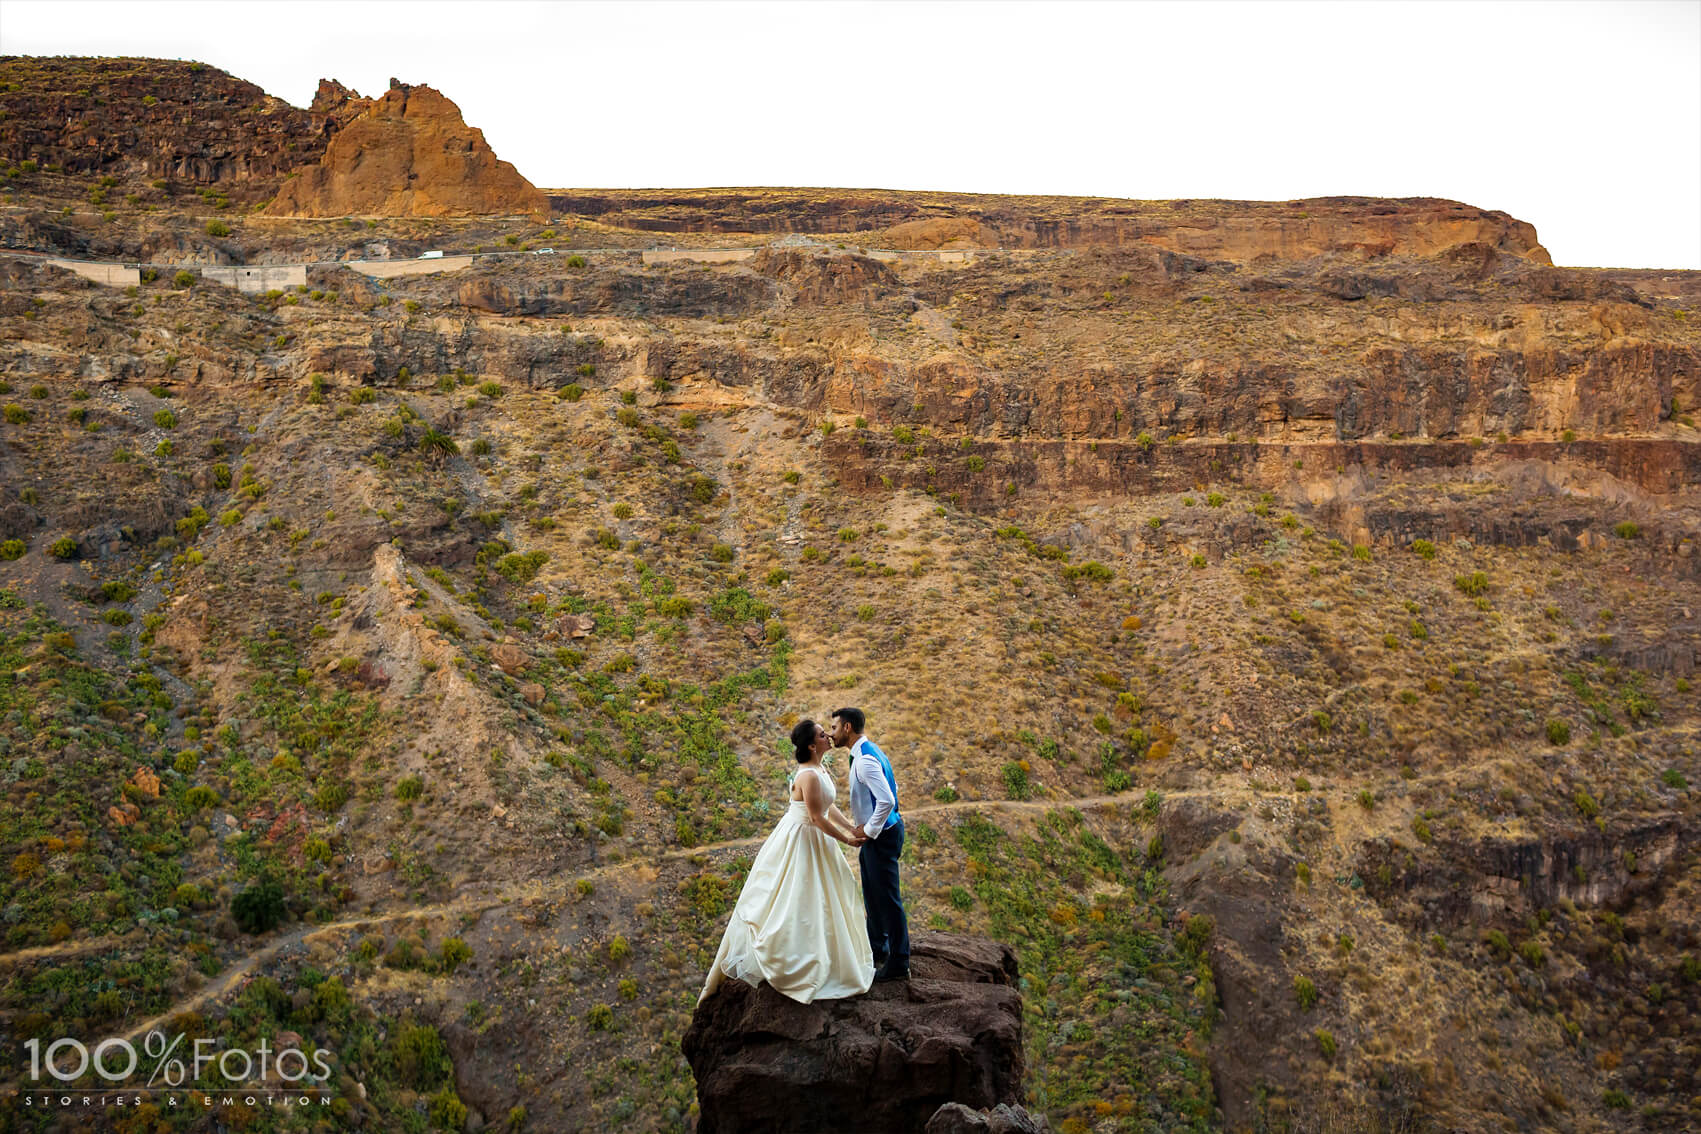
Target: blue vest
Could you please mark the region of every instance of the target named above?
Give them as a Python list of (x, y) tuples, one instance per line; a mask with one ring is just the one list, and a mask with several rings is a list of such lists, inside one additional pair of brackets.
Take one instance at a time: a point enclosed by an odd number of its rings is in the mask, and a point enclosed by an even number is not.
[(898, 795), (896, 791), (894, 774), (887, 758), (881, 749), (870, 739), (863, 737), (863, 747), (875, 756), (879, 763), (893, 795), (894, 804), (887, 821), (888, 823), (901, 818), (897, 804)]

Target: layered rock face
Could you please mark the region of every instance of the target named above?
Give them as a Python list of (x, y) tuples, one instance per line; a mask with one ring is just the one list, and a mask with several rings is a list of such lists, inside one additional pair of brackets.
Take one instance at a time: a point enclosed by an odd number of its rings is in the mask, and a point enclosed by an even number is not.
[(741, 189), (737, 190), (560, 190), (549, 193), (556, 211), (644, 231), (682, 233), (866, 233), (874, 246), (918, 250), (1004, 247), (1015, 249), (1153, 246), (1189, 255), (1242, 262), (1346, 254), (1375, 258), (1392, 255), (1430, 256), (1462, 244), (1475, 244), (1543, 264), (1552, 263), (1533, 226), (1503, 213), (1438, 198), (1387, 199), (1345, 196), (1280, 202), (1213, 200), (1152, 201), (907, 192), (851, 194), (841, 190)]
[[(497, 158), (478, 129), (466, 125), (457, 106), (433, 88), (393, 82), (391, 89), (359, 110), (334, 136), (320, 163), (286, 183), (266, 211), (271, 215), (319, 217), (362, 215), (447, 217), (493, 214), (548, 214), (549, 201), (508, 163)], [(357, 104), (345, 89), (323, 83), (314, 106), (330, 118)]]
[[(912, 981), (877, 985), (865, 996), (800, 1005), (765, 985), (755, 988), (733, 980), (699, 1006), (682, 1044), (697, 1083), (701, 1116), (699, 1134), (798, 1134), (809, 1131), (877, 1130), (895, 1132), (925, 1130), (940, 1108), (955, 1101), (965, 1110), (1021, 1103), (1023, 1064), (1021, 1009), (1015, 958), (1009, 946), (986, 939), (951, 933), (917, 933), (912, 940)], [(955, 1130), (972, 1120), (960, 1114)]]
[(62, 169), (65, 173), (215, 185), (238, 201), (265, 199), (289, 170), (319, 157), (328, 135), (322, 120), (222, 71), (201, 64), (167, 60), (10, 57), (0, 62), (0, 159), (12, 165), (27, 161)]

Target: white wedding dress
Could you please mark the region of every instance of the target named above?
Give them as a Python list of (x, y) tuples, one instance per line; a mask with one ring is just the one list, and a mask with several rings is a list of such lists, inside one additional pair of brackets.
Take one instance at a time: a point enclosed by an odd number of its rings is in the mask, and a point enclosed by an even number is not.
[[(794, 800), (757, 852), (700, 995), (699, 1003), (730, 977), (755, 985), (765, 981), (782, 994), (802, 1003), (861, 995), (871, 987), (875, 970), (859, 883), (838, 842), (809, 822), (806, 803)], [(798, 775), (819, 774), (830, 805), (837, 798), (832, 776), (818, 769), (804, 768)]]

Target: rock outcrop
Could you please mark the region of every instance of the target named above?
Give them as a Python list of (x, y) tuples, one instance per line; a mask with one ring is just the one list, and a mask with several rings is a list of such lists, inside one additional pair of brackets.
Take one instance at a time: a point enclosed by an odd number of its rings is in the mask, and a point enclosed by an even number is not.
[[(320, 217), (358, 215), (445, 217), (502, 214), (548, 214), (549, 201), (509, 163), (499, 160), (478, 129), (467, 126), (456, 104), (431, 87), (393, 82), (386, 94), (366, 104), (337, 131), (320, 162), (284, 184), (267, 210), (270, 215)], [(320, 118), (333, 123), (346, 116), (346, 110), (363, 102), (340, 85), (323, 83), (313, 105)]]
[(1022, 1107), (1003, 1104), (981, 1111), (974, 1110), (959, 1103), (950, 1103), (941, 1107), (930, 1120), (925, 1129), (925, 1134), (1049, 1134), (1050, 1126), (1043, 1116), (1034, 1114)]
[(682, 1045), (697, 1082), (701, 1134), (867, 1130), (901, 1132), (926, 1130), (940, 1108), (955, 1101), (967, 1111), (1021, 1102), (1024, 1065), (1020, 998), (1014, 953), (1006, 946), (983, 938), (932, 932), (913, 936), (912, 980), (906, 984), (878, 984), (865, 996), (800, 1005), (764, 985), (757, 988), (732, 980), (698, 1007)]
[(328, 133), (314, 115), (268, 95), (258, 86), (202, 64), (171, 60), (13, 57), (0, 60), (0, 160), (13, 166), (27, 161), (73, 174), (213, 186), (236, 202), (265, 199), (291, 169), (318, 158)]
[(1141, 201), (1094, 198), (1022, 197), (991, 198), (966, 194), (893, 191), (862, 195), (845, 191), (765, 188), (724, 190), (560, 190), (549, 195), (556, 212), (643, 231), (683, 233), (868, 233), (870, 245), (894, 249), (1135, 247), (1150, 245), (1193, 256), (1240, 262), (1347, 254), (1373, 259), (1388, 256), (1430, 256), (1465, 243), (1543, 264), (1552, 263), (1533, 226), (1507, 214), (1444, 199), (1335, 197), (1277, 202), (1214, 200)]

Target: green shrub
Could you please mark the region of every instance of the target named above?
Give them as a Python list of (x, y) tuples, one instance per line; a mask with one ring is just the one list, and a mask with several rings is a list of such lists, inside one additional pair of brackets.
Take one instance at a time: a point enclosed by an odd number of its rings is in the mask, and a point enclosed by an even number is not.
[(428, 1024), (417, 1024), (403, 1026), (396, 1034), (392, 1044), (392, 1062), (402, 1085), (417, 1091), (433, 1090), (449, 1080), (453, 1067), (446, 1045), (435, 1027)]
[(606, 1004), (597, 1004), (590, 1009), (586, 1016), (586, 1023), (591, 1031), (607, 1031), (613, 1027), (614, 1015), (612, 1007)]
[(955, 802), (959, 797), (958, 793), (951, 785), (943, 785), (934, 792), (934, 798), (939, 801), (945, 803)]
[(1334, 1036), (1327, 1030), (1319, 1029), (1314, 1033), (1320, 1054), (1326, 1059), (1332, 1060), (1337, 1052), (1337, 1042)]
[(1031, 787), (1027, 769), (1022, 762), (1010, 762), (1003, 765), (1002, 774), (1009, 799), (1025, 800), (1031, 797)]
[(420, 798), (423, 792), (423, 781), (419, 776), (411, 775), (404, 778), (397, 783), (395, 790), (395, 797), (402, 801), (411, 801)]
[(1294, 980), (1293, 987), (1296, 1001), (1303, 1011), (1310, 1011), (1318, 1001), (1319, 993), (1313, 981), (1304, 975), (1297, 975)]
[(579, 401), (585, 393), (584, 387), (575, 382), (567, 384), (558, 390), (557, 396), (571, 403)]
[(230, 237), (232, 229), (225, 222), (216, 219), (206, 223), (205, 230), (208, 236), (217, 238)]
[(1628, 540), (1640, 538), (1641, 532), (1638, 524), (1627, 521), (1615, 526), (1614, 531), (1618, 538)]
[(1569, 723), (1563, 720), (1551, 719), (1546, 722), (1545, 730), (1547, 739), (1551, 745), (1562, 746), (1569, 743), (1571, 738), (1571, 729)]
[(30, 413), (21, 406), (15, 403), (7, 403), (0, 412), (7, 423), (17, 425), (26, 424), (30, 419)]
[(266, 878), (244, 889), (233, 900), (231, 910), (232, 916), (239, 928), (250, 934), (259, 934), (275, 928), (283, 919), (285, 912), (283, 889), (276, 880)]
[(465, 1127), (469, 1112), (451, 1086), (445, 1086), (430, 1098), (429, 1118), (434, 1128), (442, 1131), (461, 1132)]
[(1475, 597), (1486, 593), (1489, 588), (1489, 580), (1483, 571), (1478, 570), (1466, 575), (1455, 576), (1453, 581), (1455, 588), (1468, 597)]
[(27, 544), (22, 539), (9, 539), (0, 543), (0, 560), (11, 561), (21, 558), (27, 551)]
[(197, 277), (193, 272), (186, 270), (179, 270), (173, 277), (173, 282), (176, 287), (181, 288), (188, 288), (194, 285)]
[(1412, 542), (1410, 549), (1426, 560), (1433, 560), (1436, 555), (1436, 545), (1431, 541), (1424, 539), (1417, 539)]
[(154, 413), (153, 420), (156, 426), (165, 429), (175, 428), (178, 420), (171, 410), (162, 408)]
[(446, 975), (454, 972), (459, 966), (472, 958), (473, 953), (469, 945), (461, 937), (448, 937), (440, 944), (437, 968), (439, 972)]
[(731, 587), (721, 592), (712, 598), (709, 605), (709, 612), (716, 620), (729, 625), (766, 620), (770, 612), (767, 605), (758, 600), (742, 587)]
[[(192, 812), (219, 804), (219, 796), (215, 790), (205, 785), (196, 785), (185, 791), (182, 800), (183, 806)], [(198, 762), (192, 753), (181, 753), (177, 762), (178, 770), (182, 772), (192, 771)], [(184, 756), (189, 756), (191, 760), (190, 767), (186, 769), (182, 767)]]
[(452, 437), (432, 427), (428, 427), (420, 439), (417, 448), (426, 458), (434, 463), (438, 463), (459, 453), (459, 447)]
[(1064, 578), (1071, 580), (1082, 578), (1101, 583), (1107, 582), (1114, 577), (1114, 570), (1096, 561), (1088, 561), (1081, 564), (1064, 567), (1063, 574)]
[(74, 558), (78, 555), (79, 543), (74, 537), (66, 536), (53, 542), (49, 548), (50, 554), (57, 558), (64, 559)]

